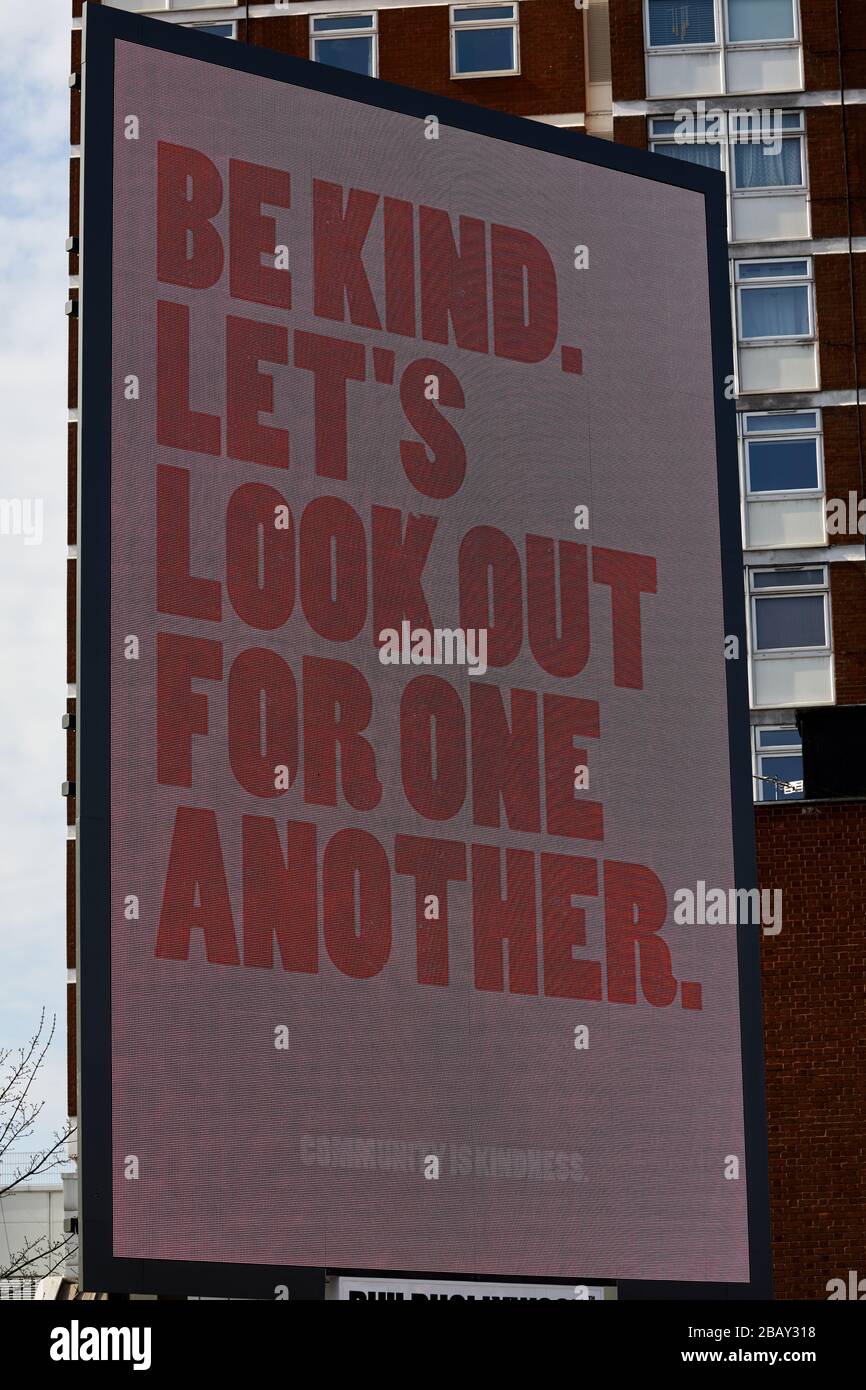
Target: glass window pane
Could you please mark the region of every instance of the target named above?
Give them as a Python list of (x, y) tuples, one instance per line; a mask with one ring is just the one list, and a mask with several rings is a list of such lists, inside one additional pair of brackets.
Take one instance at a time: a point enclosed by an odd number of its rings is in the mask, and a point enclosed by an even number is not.
[(746, 416), (746, 433), (765, 433), (795, 430), (801, 431), (817, 429), (817, 417), (816, 413), (799, 413), (764, 415), (750, 414)]
[(761, 651), (794, 648), (824, 647), (826, 643), (823, 597), (818, 595), (793, 595), (777, 597), (764, 597), (756, 600), (756, 650)]
[(229, 38), (233, 37), (233, 26), (231, 22), (225, 23), (204, 24), (192, 26), (198, 30)]
[(456, 73), (474, 73), (495, 72), (514, 69), (514, 31), (511, 27), (503, 29), (495, 28), (472, 30), (455, 30), (455, 41)]
[(373, 28), (373, 15), (352, 15), (348, 14), (343, 16), (331, 17), (314, 17), (313, 22), (313, 28), (315, 32), (341, 31)]
[(721, 170), (721, 151), (719, 145), (685, 143), (661, 143), (653, 145), (653, 152), (680, 159), (703, 167)]
[(511, 4), (503, 6), (483, 6), (454, 9), (454, 22), (467, 22), (487, 20), (499, 20), (514, 19), (514, 8)]
[(801, 739), (797, 729), (792, 727), (779, 729), (760, 729), (758, 733), (758, 740), (760, 748), (775, 747), (801, 747)]
[(651, 46), (671, 46), (687, 44), (711, 44), (716, 41), (714, 0), (666, 0), (648, 0)]
[(738, 278), (743, 279), (793, 278), (807, 275), (807, 262), (803, 260), (775, 260), (777, 261), (738, 263)]
[(337, 39), (315, 39), (315, 60), (325, 64), (335, 66), (345, 70), (366, 75), (372, 75), (372, 37), (349, 37)]
[(738, 143), (734, 145), (734, 159), (735, 187), (746, 189), (802, 185), (801, 140), (788, 138), (781, 141), (781, 149), (774, 151), (771, 143)]
[(730, 42), (743, 42), (793, 38), (795, 34), (793, 0), (728, 0), (728, 34)]
[[(765, 781), (761, 783), (761, 800), (769, 801), (803, 799), (803, 760), (801, 754), (792, 753), (787, 755), (763, 756), (759, 758), (759, 771), (763, 777), (778, 779), (771, 782)], [(781, 782), (787, 785), (777, 785)]]
[(744, 339), (763, 338), (801, 337), (809, 335), (809, 305), (808, 288), (804, 286), (769, 287), (762, 288), (749, 288), (741, 291), (741, 334)]
[(823, 586), (824, 580), (823, 570), (819, 569), (804, 570), (752, 571), (752, 583), (754, 589), (769, 588), (801, 588)]
[(780, 491), (818, 488), (817, 440), (813, 439), (798, 440), (786, 439), (775, 441), (753, 441), (748, 444), (749, 474), (749, 484), (751, 492)]

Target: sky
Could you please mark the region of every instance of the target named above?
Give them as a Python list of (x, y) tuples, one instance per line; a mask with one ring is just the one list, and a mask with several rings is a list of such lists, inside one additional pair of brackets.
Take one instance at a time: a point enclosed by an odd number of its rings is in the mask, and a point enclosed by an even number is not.
[(68, 184), (70, 36), (70, 0), (39, 0), (24, 4), (3, 3), (3, 33), (0, 48), (0, 420), (2, 424), (2, 480), (0, 484), (0, 938), (0, 1048), (22, 1045), (35, 1029), (42, 1008), (57, 1016), (57, 1034), (37, 1086), (45, 1108), (29, 1150), (65, 1123), (65, 806), (60, 793), (65, 774), (65, 735), (60, 727), (66, 699), (65, 648), (66, 482), (66, 337)]

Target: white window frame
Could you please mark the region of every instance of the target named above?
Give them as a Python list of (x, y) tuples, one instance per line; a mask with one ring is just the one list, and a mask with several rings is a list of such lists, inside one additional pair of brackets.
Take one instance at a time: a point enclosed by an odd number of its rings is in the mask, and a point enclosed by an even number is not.
[(650, 21), (649, 0), (643, 0), (643, 26), (645, 49), (647, 54), (655, 55), (673, 53), (707, 53), (718, 52), (722, 47), (722, 29), (720, 9), (720, 0), (713, 0), (715, 37), (713, 42), (703, 41), (692, 43), (661, 45), (652, 45), (650, 39)]
[[(821, 409), (767, 412), (745, 412), (741, 422), (741, 430), (743, 469), (743, 492), (746, 501), (778, 501), (824, 498), (825, 487), (822, 420)], [(749, 460), (749, 445), (756, 442), (773, 442), (783, 440), (799, 440), (804, 438), (815, 439), (816, 445), (817, 484), (814, 488), (786, 489), (767, 491), (752, 490)], [(816, 417), (816, 427), (790, 430), (773, 430), (773, 420), (780, 415), (786, 416), (799, 415)], [(766, 421), (766, 427), (747, 431), (747, 421)]]
[[(725, 177), (726, 186), (729, 239), (735, 245), (733, 240), (735, 201), (758, 198), (799, 197), (809, 200), (808, 144), (803, 110), (780, 109), (782, 117), (798, 117), (800, 128), (792, 127), (781, 138), (800, 140), (801, 177), (803, 181), (798, 185), (784, 185), (742, 189), (735, 186), (735, 175), (733, 145), (750, 142), (733, 134), (734, 117), (743, 107), (730, 112), (718, 110), (713, 115), (714, 134), (709, 140), (698, 133), (687, 139), (678, 139), (675, 133), (654, 133), (655, 122), (677, 122), (683, 110), (692, 108), (680, 107), (668, 114), (656, 113), (648, 117), (648, 146), (651, 152), (664, 154), (665, 145), (710, 143), (720, 150), (720, 171)], [(771, 246), (775, 238), (768, 241)]]
[(725, 45), (737, 51), (759, 50), (768, 48), (789, 47), (800, 43), (801, 39), (800, 10), (799, 0), (792, 0), (792, 5), (794, 24), (794, 35), (783, 38), (766, 38), (757, 40), (734, 40), (730, 39), (729, 10), (728, 0), (724, 0), (723, 6), (724, 30)]
[(732, 49), (736, 52), (798, 46), (801, 42), (800, 0), (793, 0), (794, 35), (787, 38), (770, 38), (759, 40), (731, 40), (729, 36), (730, 31), (728, 5), (728, 0), (714, 0), (715, 40), (680, 44), (652, 45), (650, 39), (650, 25), (649, 0), (643, 0), (643, 26), (645, 51), (649, 54), (718, 52), (723, 47)]
[[(151, 13), (159, 14), (163, 13), (194, 10), (205, 12), (209, 9), (224, 9), (231, 6), (224, 0), (107, 0), (113, 7), (128, 12), (144, 14)], [(189, 27), (197, 27), (197, 21), (187, 21)], [(212, 21), (216, 23), (230, 21)]]
[(670, 115), (655, 114), (649, 118), (649, 144), (650, 152), (662, 152), (656, 147), (666, 145), (677, 145), (686, 144), (690, 145), (711, 144), (717, 147), (720, 152), (720, 168), (718, 172), (724, 174), (727, 181), (728, 161), (728, 146), (726, 122), (726, 116), (722, 117), (720, 132), (718, 137), (711, 140), (693, 138), (680, 140), (673, 134), (663, 133), (656, 136), (653, 132), (654, 121), (676, 121), (677, 116), (676, 112)]
[[(732, 148), (729, 163), (730, 175), (729, 179), (731, 195), (736, 198), (744, 198), (806, 195), (809, 188), (804, 110), (785, 110), (780, 108), (781, 118), (796, 116), (799, 121), (799, 128), (792, 126), (779, 131), (779, 138), (783, 141), (799, 140), (800, 152), (801, 180), (799, 184), (769, 185), (741, 188), (736, 185), (736, 166), (735, 157)], [(728, 142), (731, 147), (756, 142), (741, 137), (734, 130), (733, 116), (738, 113), (733, 111), (728, 113), (726, 120)], [(771, 126), (765, 133), (773, 134)]]
[[(740, 259), (735, 262), (735, 279), (737, 322), (737, 343), (743, 346), (757, 346), (786, 345), (815, 342), (816, 336), (816, 321), (813, 260), (811, 256), (783, 256)], [(807, 290), (808, 330), (805, 334), (777, 335), (762, 337), (744, 337), (742, 330), (742, 289), (782, 288), (791, 286), (805, 286)], [(767, 264), (775, 260), (805, 262), (806, 270), (802, 275), (755, 277), (742, 280), (740, 274), (742, 266)]]
[(232, 21), (224, 20), (220, 21), (210, 20), (212, 21), (190, 22), (186, 27), (198, 30), (207, 30), (216, 26), (223, 27), (228, 25), (231, 29), (231, 35), (225, 36), (235, 41), (237, 37), (237, 21)]
[[(492, 77), (520, 75), (519, 3), (506, 0), (506, 4), (498, 4), (498, 0), (487, 0), (486, 4), (473, 0), (468, 4), (449, 5), (449, 27), (450, 75), (452, 80), (482, 80)], [(506, 28), (513, 29), (513, 48), (514, 64), (513, 68), (457, 73), (456, 35), (460, 32)], [(494, 5), (500, 8), (512, 8), (513, 19), (455, 20), (455, 12), (490, 8)]]
[[(799, 793), (785, 794), (778, 797), (766, 796), (767, 784), (766, 778), (773, 774), (764, 770), (764, 759), (771, 760), (775, 757), (799, 755), (802, 761), (802, 742), (794, 724), (758, 724), (753, 727), (752, 751), (753, 755), (753, 775), (755, 783), (754, 802), (762, 804), (780, 804), (803, 799), (803, 788)], [(783, 733), (791, 732), (797, 738), (797, 743), (781, 744), (772, 747), (762, 748), (760, 744), (760, 734), (768, 731)]]
[[(378, 26), (378, 11), (357, 10), (350, 13), (317, 13), (309, 15), (309, 56), (311, 61), (324, 62), (316, 57), (316, 43), (329, 40), (351, 38), (371, 38), (371, 77), (378, 77), (379, 71)], [(372, 18), (372, 26), (362, 28), (352, 27), (348, 22), (346, 28), (319, 32), (314, 32), (314, 22), (327, 19), (343, 19), (347, 21), (368, 17)], [(286, 13), (292, 13), (289, 7)]]
[[(800, 656), (832, 656), (832, 636), (829, 581), (829, 567), (825, 564), (790, 566), (760, 566), (750, 567), (748, 573), (749, 601), (749, 614), (751, 629), (751, 655), (753, 659), (764, 660), (783, 659)], [(791, 596), (810, 597), (823, 597), (824, 644), (782, 648), (762, 649), (757, 648), (757, 599), (771, 599)], [(801, 586), (791, 584), (777, 587), (769, 586), (755, 590), (753, 577), (757, 574), (790, 574), (816, 571), (821, 571), (822, 578), (820, 582)]]

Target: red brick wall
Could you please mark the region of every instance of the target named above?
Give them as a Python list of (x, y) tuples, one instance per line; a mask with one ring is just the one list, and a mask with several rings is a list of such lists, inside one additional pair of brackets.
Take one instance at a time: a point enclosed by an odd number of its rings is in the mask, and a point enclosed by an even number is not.
[[(841, 499), (848, 503), (849, 492), (853, 491), (859, 501), (863, 495), (860, 471), (859, 442), (857, 424), (857, 410), (852, 407), (824, 407), (823, 414), (824, 457), (826, 495), (828, 499)], [(827, 535), (829, 544), (851, 544), (863, 539), (844, 533)], [(861, 422), (863, 439), (866, 444), (866, 408), (861, 407)]]
[(538, 115), (585, 111), (583, 17), (571, 0), (534, 0), (520, 7), (520, 76), (512, 77), (455, 80), (450, 77), (448, 6), (401, 10), (379, 11), (380, 51), (380, 75), (383, 79), (520, 115)]
[(806, 109), (806, 143), (810, 189), (812, 234), (816, 239), (848, 235), (843, 176), (843, 150), (841, 121), (838, 106)]
[[(830, 582), (835, 674), (836, 678), (836, 700), (837, 704), (866, 703), (866, 562), (862, 557), (859, 561), (834, 564), (830, 568)], [(863, 537), (847, 537), (849, 544), (856, 541), (862, 549), (864, 545)], [(866, 863), (863, 864), (861, 878), (866, 886)]]
[(783, 890), (783, 926), (779, 936), (762, 938), (766, 1079), (775, 1296), (780, 1299), (827, 1299), (826, 1282), (855, 1269), (866, 1273), (866, 1075), (861, 1053), (866, 999), (866, 878), (866, 802), (825, 804), (788, 803), (755, 807), (759, 877), (763, 887)]
[(646, 150), (648, 146), (648, 135), (647, 118), (643, 116), (623, 117), (614, 119), (614, 141), (636, 148)]
[(256, 46), (263, 46), (296, 57), (309, 58), (309, 16), (291, 16), (262, 19), (250, 19), (248, 27), (248, 42)]
[[(848, 229), (841, 110), (838, 106), (811, 108), (806, 111), (807, 152), (811, 201), (812, 235), (817, 239), (831, 237), (847, 237)], [(866, 236), (866, 111), (866, 107), (856, 105), (847, 107), (846, 120), (848, 140), (848, 173), (851, 201), (852, 232), (854, 236)]]
[[(379, 74), (381, 79), (523, 116), (583, 112), (585, 105), (583, 21), (572, 0), (534, 0), (520, 7), (520, 72), (519, 76), (454, 80), (450, 75), (449, 7), (445, 5), (379, 11)], [(308, 17), (291, 16), (250, 21), (250, 42), (300, 57), (309, 57)]]
[[(851, 300), (851, 284), (848, 254), (827, 254), (814, 257), (815, 288), (820, 349), (821, 389), (826, 390), (851, 390), (856, 382), (852, 343)], [(857, 312), (858, 360), (861, 384), (866, 382), (866, 255), (859, 253), (853, 257)]]
[(613, 100), (618, 101), (643, 99), (646, 95), (646, 89), (642, 0), (609, 0)]
[[(806, 86), (806, 90), (837, 90), (840, 86), (834, 0), (800, 0)], [(841, 0), (841, 28), (844, 51), (844, 73), (846, 89), (866, 86), (866, 7), (861, 0)]]

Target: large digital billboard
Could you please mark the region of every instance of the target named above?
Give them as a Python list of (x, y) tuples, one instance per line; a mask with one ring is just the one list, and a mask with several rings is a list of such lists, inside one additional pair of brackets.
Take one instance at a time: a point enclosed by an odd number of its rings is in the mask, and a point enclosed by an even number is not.
[(754, 1288), (763, 1274), (757, 930), (682, 920), (681, 896), (755, 886), (722, 180), (713, 172), (90, 5), (86, 8), (78, 823), (84, 1280), (88, 1286), (322, 1297), (325, 1270)]

